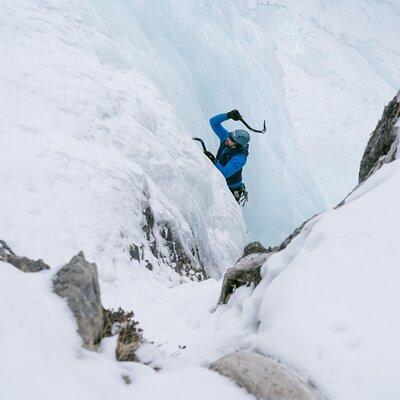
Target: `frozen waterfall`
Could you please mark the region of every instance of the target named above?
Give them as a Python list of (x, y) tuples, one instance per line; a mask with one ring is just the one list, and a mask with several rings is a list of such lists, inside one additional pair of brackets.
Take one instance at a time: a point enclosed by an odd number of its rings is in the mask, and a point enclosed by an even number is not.
[[(263, 120), (267, 121), (267, 135), (252, 134), (248, 163), (244, 171), (244, 179), (251, 196), (244, 214), (249, 237), (274, 245), (306, 218), (323, 208), (323, 202), (303, 155), (293, 140), (293, 129), (285, 98), (285, 91), (282, 80), (283, 71), (276, 58), (274, 46), (263, 31), (253, 20), (247, 9), (228, 1), (215, 2), (211, 1), (160, 1), (152, 7), (141, 1), (113, 1), (103, 2), (92, 0), (92, 5), (98, 16), (97, 22), (106, 36), (110, 39), (110, 47), (98, 49), (99, 55), (110, 67), (138, 70), (151, 80), (174, 108), (179, 118), (183, 122), (188, 136), (201, 136), (212, 150), (216, 151), (218, 143), (208, 124), (208, 120), (212, 115), (238, 108), (244, 117), (254, 125), (261, 125)], [(243, 126), (229, 122), (228, 127), (233, 130)]]

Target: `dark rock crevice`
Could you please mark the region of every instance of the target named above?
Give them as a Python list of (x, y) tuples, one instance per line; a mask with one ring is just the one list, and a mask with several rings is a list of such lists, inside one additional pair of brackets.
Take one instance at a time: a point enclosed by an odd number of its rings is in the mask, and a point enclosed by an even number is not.
[(373, 132), (372, 132), (363, 155), (360, 165), (358, 185), (334, 208), (336, 209), (342, 207), (351, 194), (355, 191), (373, 174), (383, 165), (391, 162), (395, 160), (397, 156), (399, 143), (400, 129), (398, 125), (400, 118), (400, 90), (392, 101), (385, 107), (382, 116)]
[(360, 166), (359, 177), (359, 183), (361, 183), (365, 180), (385, 163), (391, 162), (395, 159), (397, 151), (398, 139), (399, 132), (395, 125), (400, 116), (400, 91), (389, 104), (385, 108), (382, 116), (375, 129), (371, 135), (363, 155)]
[(224, 277), (218, 304), (226, 304), (236, 289), (242, 286), (248, 286), (253, 285), (254, 287), (258, 285), (262, 278), (261, 275), (261, 267), (270, 255), (270, 250), (268, 250), (258, 242), (250, 242), (245, 248), (242, 255), (233, 268), (228, 269)]
[(150, 205), (146, 204), (143, 208), (143, 222), (142, 229), (147, 243), (132, 243), (129, 248), (129, 253), (132, 260), (136, 260), (150, 270), (154, 269), (154, 263), (158, 263), (167, 265), (179, 275), (193, 280), (200, 281), (209, 278), (199, 252), (199, 250), (196, 244), (192, 244), (191, 249), (186, 249), (179, 238), (179, 236), (169, 221), (156, 221), (154, 214)]

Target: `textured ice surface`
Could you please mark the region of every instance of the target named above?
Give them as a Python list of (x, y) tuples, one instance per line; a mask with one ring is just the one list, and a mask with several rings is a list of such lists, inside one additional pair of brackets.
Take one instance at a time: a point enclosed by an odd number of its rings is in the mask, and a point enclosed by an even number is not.
[[(138, 69), (152, 81), (174, 108), (188, 135), (201, 136), (215, 153), (218, 143), (208, 124), (208, 119), (215, 114), (237, 108), (252, 125), (261, 127), (262, 121), (267, 119), (268, 135), (252, 134), (249, 159), (244, 171), (244, 180), (250, 192), (250, 200), (244, 211), (247, 229), (251, 237), (272, 244), (277, 242), (306, 218), (323, 207), (323, 203), (312, 179), (303, 156), (293, 141), (291, 120), (285, 101), (285, 93), (282, 79), (283, 71), (276, 58), (274, 47), (268, 37), (256, 24), (243, 3), (226, 1), (158, 1), (156, 6), (142, 1), (124, 1), (102, 2), (92, 0), (91, 4), (99, 15), (105, 34), (121, 49), (124, 59), (115, 61), (112, 54), (103, 54), (107, 63)], [(228, 122), (228, 129), (240, 128), (241, 124)]]
[[(51, 264), (57, 264), (83, 249), (89, 259), (98, 263), (101, 273), (118, 274), (118, 260), (128, 260), (128, 248), (131, 243), (145, 243), (143, 229), (143, 207), (151, 206), (156, 221), (167, 222), (186, 250), (197, 248), (204, 264), (210, 275), (217, 276), (232, 263), (245, 242), (245, 228), (239, 208), (226, 188), (223, 177), (201, 154), (171, 105), (159, 89), (133, 64), (123, 62), (124, 52), (106, 34), (102, 22), (85, 2), (61, 2), (56, 5), (41, 1), (17, 1), (3, 6), (0, 45), (2, 57), (0, 84), (1, 88), (0, 177), (2, 188), (0, 207), (1, 236), (16, 250), (34, 258), (41, 257)], [(153, 256), (147, 247), (144, 258)]]
[(283, 72), (282, 80), (285, 88), (286, 98), (293, 124), (293, 136), (306, 157), (318, 186), (328, 203), (337, 203), (356, 185), (359, 163), (369, 135), (375, 127), (381, 115), (382, 109), (398, 90), (400, 86), (400, 3), (396, 1), (333, 1), (311, 0), (296, 2), (284, 0), (259, 1), (253, 13), (256, 22), (271, 45), (275, 47), (275, 55)]

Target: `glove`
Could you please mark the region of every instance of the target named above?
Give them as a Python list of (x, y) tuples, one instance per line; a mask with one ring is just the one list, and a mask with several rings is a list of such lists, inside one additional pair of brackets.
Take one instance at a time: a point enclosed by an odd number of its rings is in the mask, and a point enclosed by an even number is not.
[(240, 120), (241, 118), (241, 116), (238, 110), (235, 109), (227, 113), (227, 117), (230, 119), (232, 119), (236, 121)]
[(212, 163), (215, 163), (216, 160), (214, 155), (210, 152), (209, 151), (205, 151), (204, 154), (209, 158)]

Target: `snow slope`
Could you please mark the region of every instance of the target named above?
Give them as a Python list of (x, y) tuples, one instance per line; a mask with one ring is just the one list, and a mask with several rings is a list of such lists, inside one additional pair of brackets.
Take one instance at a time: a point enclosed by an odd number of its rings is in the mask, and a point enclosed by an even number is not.
[(400, 324), (397, 311), (400, 305), (400, 299), (397, 282), (399, 278), (400, 252), (398, 244), (398, 229), (400, 222), (398, 207), (400, 199), (400, 165), (398, 161), (385, 166), (349, 199), (344, 207), (327, 213), (315, 225), (292, 261), (288, 263), (277, 255), (270, 266), (284, 265), (288, 268), (267, 287), (265, 283), (254, 296), (264, 293), (259, 312), (261, 324), (255, 346), (261, 350), (275, 355), (295, 368), (306, 371), (313, 382), (322, 388), (329, 399), (396, 399), (400, 388), (398, 377), (400, 354), (398, 343)]
[(400, 201), (400, 160), (383, 166), (346, 199), (346, 203), (340, 208), (326, 212), (309, 222), (285, 250), (271, 256), (263, 268), (264, 279), (251, 294), (251, 288), (242, 288), (232, 298), (219, 317), (220, 332), (226, 332), (225, 338), (221, 338), (217, 348), (223, 343), (235, 341), (237, 348), (249, 348), (273, 356), (313, 383), (326, 398), (333, 400), (362, 399), (397, 399), (400, 388), (398, 371), (400, 366), (400, 348), (398, 344), (400, 321), (398, 310), (400, 306), (400, 296), (398, 288), (400, 257), (398, 234), (400, 223), (400, 214), (398, 206)]
[[(65, 302), (50, 292), (50, 281), (52, 272), (25, 274), (8, 264), (0, 262), (0, 312), (1, 316), (0, 335), (1, 360), (0, 365), (0, 385), (2, 398), (9, 400), (20, 400), (28, 397), (34, 399), (115, 399), (174, 399), (251, 400), (251, 396), (228, 380), (209, 370), (195, 365), (187, 365), (183, 368), (169, 368), (157, 373), (151, 368), (139, 363), (120, 363), (115, 361), (114, 351), (115, 347), (114, 338), (109, 338), (98, 353), (81, 349), (81, 341), (76, 331), (76, 323)], [(124, 383), (123, 376), (129, 376), (132, 382), (128, 385)]]

